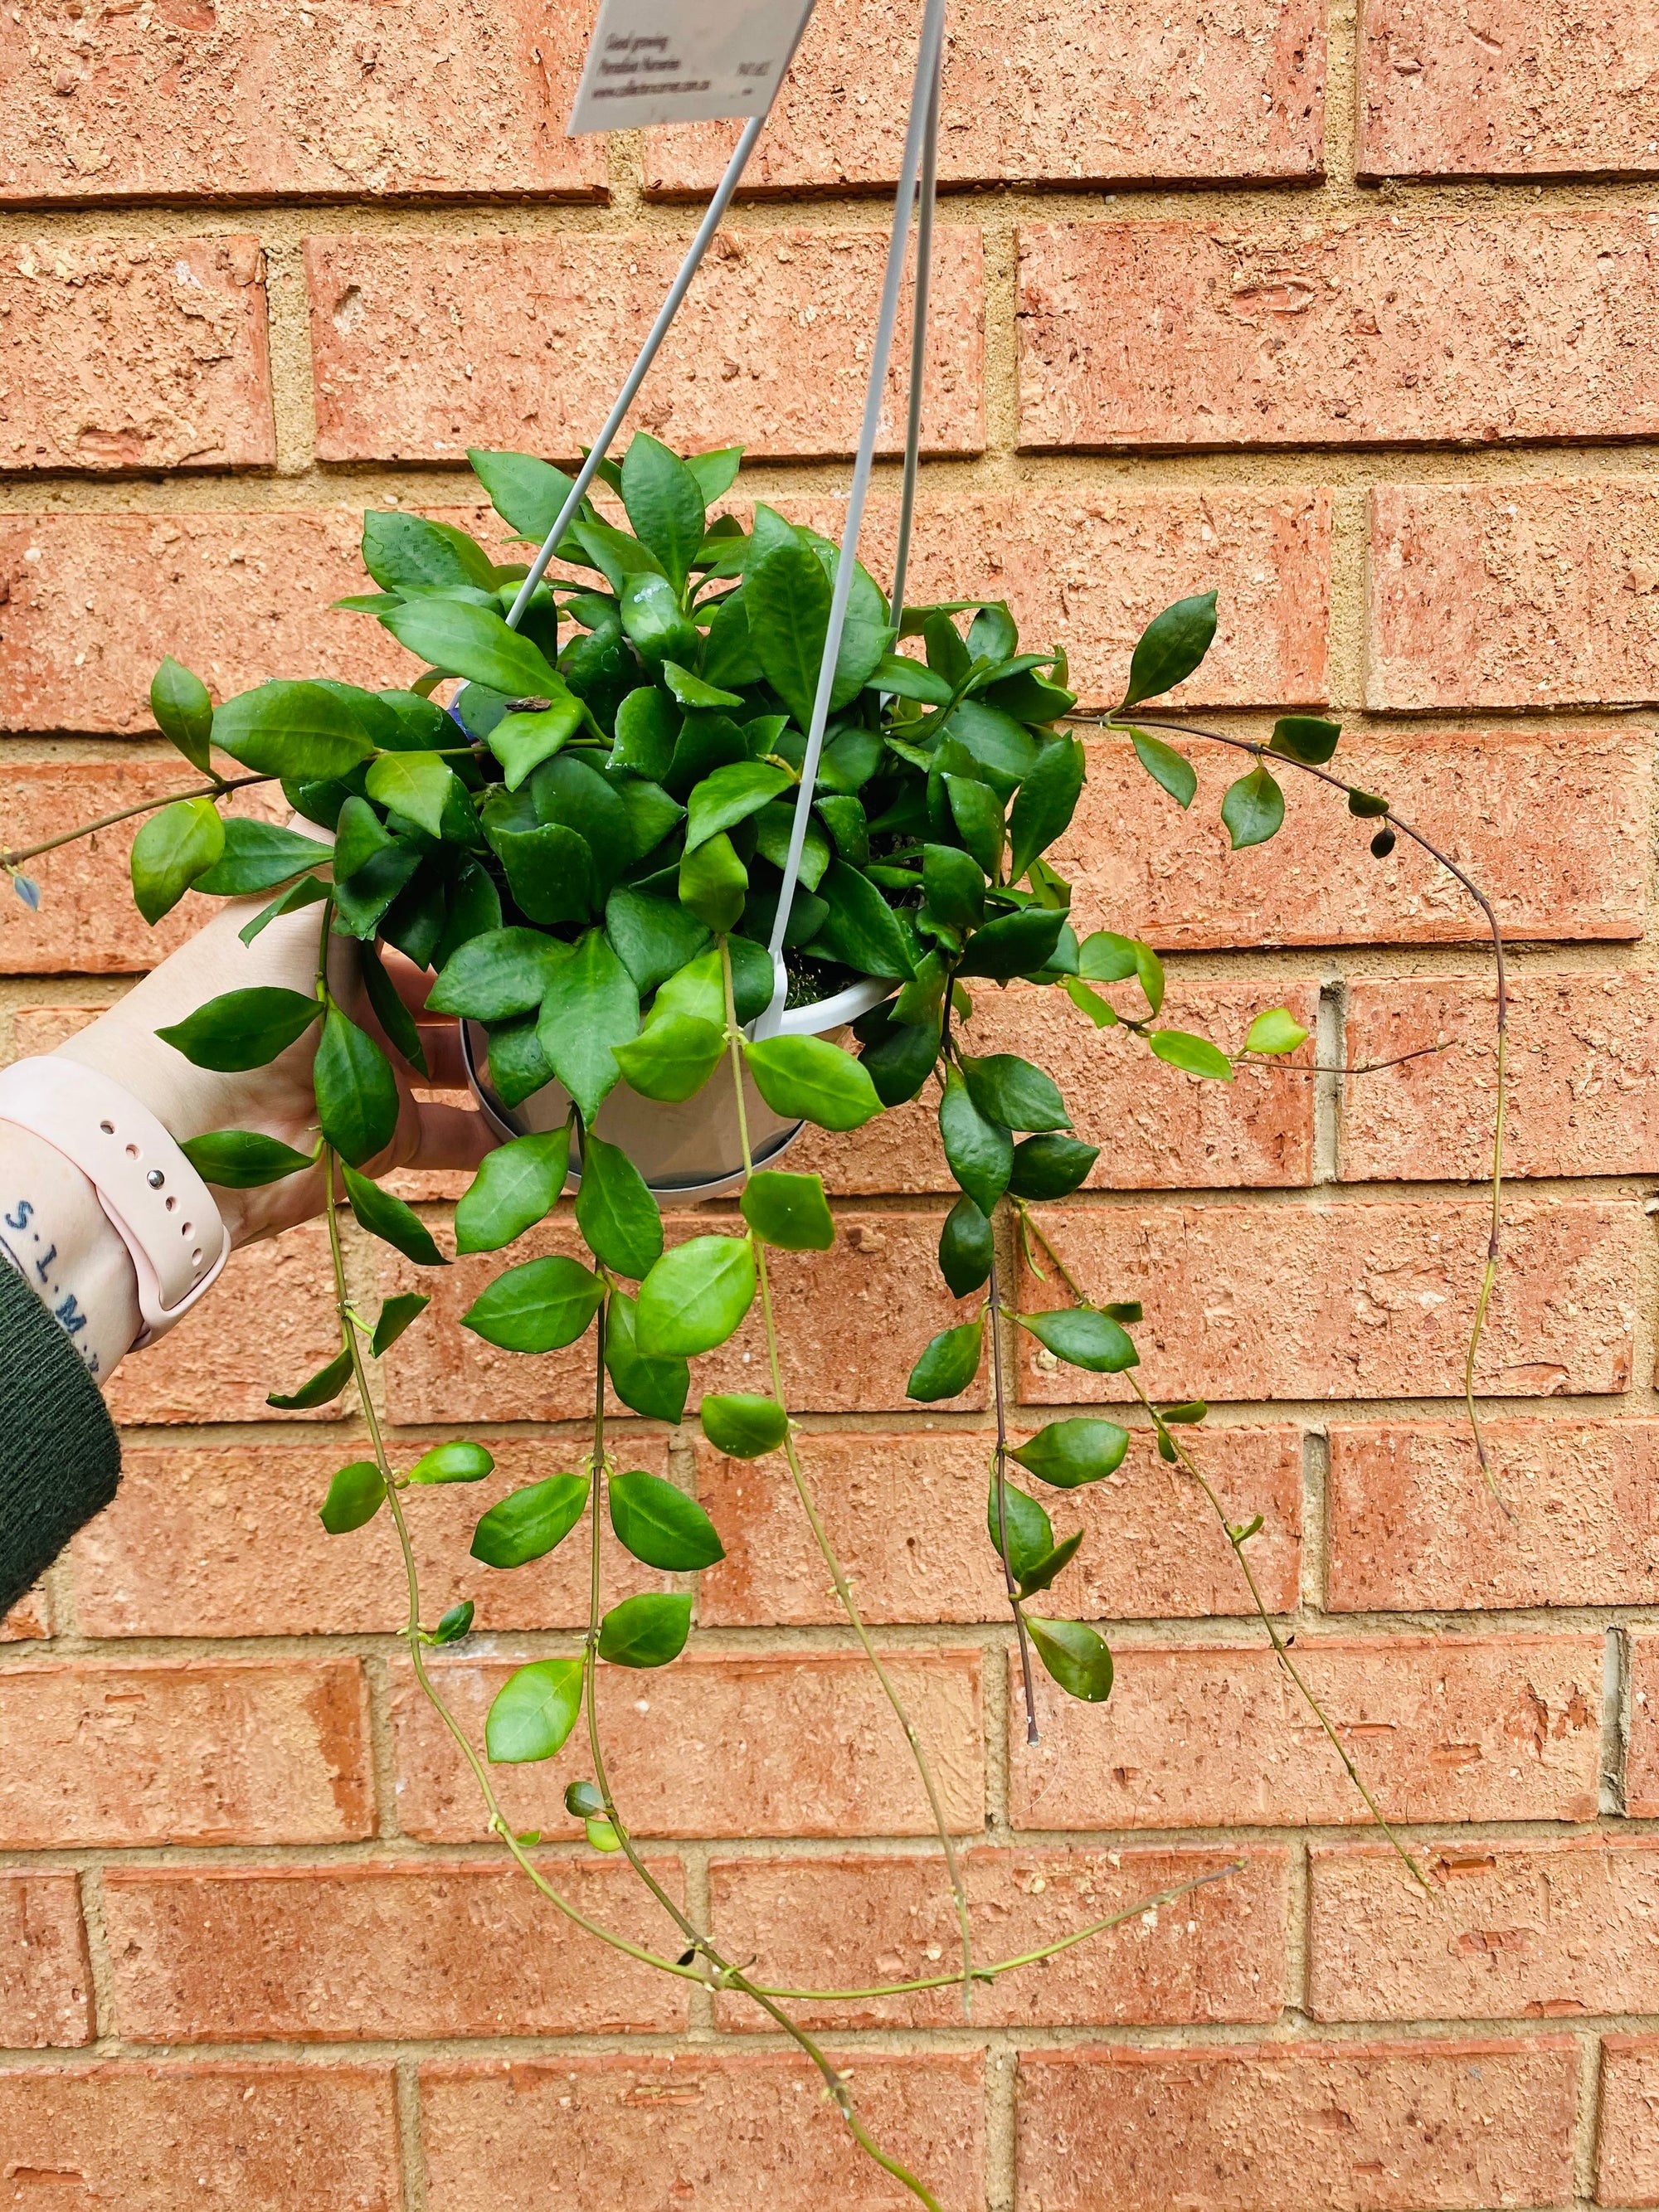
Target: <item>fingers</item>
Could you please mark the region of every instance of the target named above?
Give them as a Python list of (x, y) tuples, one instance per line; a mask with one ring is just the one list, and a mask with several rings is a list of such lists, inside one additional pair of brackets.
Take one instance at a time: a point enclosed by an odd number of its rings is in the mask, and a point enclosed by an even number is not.
[(416, 1170), (475, 1169), (499, 1141), (482, 1114), (434, 1101), (417, 1101), (417, 1144), (415, 1154), (403, 1164)]

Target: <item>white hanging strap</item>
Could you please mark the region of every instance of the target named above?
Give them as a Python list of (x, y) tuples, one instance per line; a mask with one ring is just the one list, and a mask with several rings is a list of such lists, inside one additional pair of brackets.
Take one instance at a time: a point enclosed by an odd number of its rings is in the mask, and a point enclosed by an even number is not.
[[(865, 410), (855, 458), (827, 629), (770, 947), (775, 978), (774, 999), (757, 1026), (757, 1035), (774, 1035), (787, 998), (787, 981), (782, 951), (797, 884), (855, 568), (858, 542), (872, 465), (921, 164), (943, 47), (945, 0), (927, 0), (876, 332), (870, 363)], [(920, 375), (920, 363), (913, 365), (912, 410)]]

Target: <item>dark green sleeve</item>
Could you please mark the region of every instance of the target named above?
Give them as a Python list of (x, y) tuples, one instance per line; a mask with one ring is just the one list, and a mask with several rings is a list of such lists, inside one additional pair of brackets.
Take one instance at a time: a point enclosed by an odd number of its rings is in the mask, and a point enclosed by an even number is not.
[(3, 1259), (0, 1259), (0, 1614), (29, 1588), (78, 1528), (113, 1499), (119, 1474), (119, 1443), (98, 1389), (64, 1332), (33, 1291)]

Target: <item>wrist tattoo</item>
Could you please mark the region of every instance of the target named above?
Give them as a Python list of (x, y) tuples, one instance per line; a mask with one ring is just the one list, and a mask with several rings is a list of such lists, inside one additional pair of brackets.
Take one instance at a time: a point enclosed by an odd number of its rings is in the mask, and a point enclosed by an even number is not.
[(0, 1252), (21, 1278), (33, 1285), (94, 1376), (100, 1371), (98, 1354), (89, 1343), (78, 1343), (88, 1328), (88, 1316), (79, 1306), (77, 1293), (54, 1273), (54, 1266), (58, 1255), (56, 1243), (46, 1243), (40, 1231), (28, 1228), (37, 1209), (27, 1198), (21, 1198), (0, 1216)]

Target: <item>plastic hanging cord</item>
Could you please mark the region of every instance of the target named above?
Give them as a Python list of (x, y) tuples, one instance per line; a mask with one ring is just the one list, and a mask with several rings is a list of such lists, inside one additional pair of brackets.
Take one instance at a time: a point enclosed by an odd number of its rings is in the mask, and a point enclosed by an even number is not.
[(774, 997), (757, 1029), (761, 1035), (772, 1034), (787, 998), (787, 979), (781, 952), (797, 884), (856, 564), (857, 546), (872, 470), (894, 332), (933, 86), (939, 70), (945, 12), (945, 0), (927, 0), (875, 339), (872, 346), (863, 420), (857, 447), (825, 640), (770, 948), (775, 975)]
[(930, 94), (923, 147), (916, 225), (916, 253), (906, 441), (899, 522), (891, 583), (893, 618), (896, 624), (902, 622), (917, 478), (931, 275), (932, 246), (937, 184), (939, 124), (944, 56), (942, 42)]

